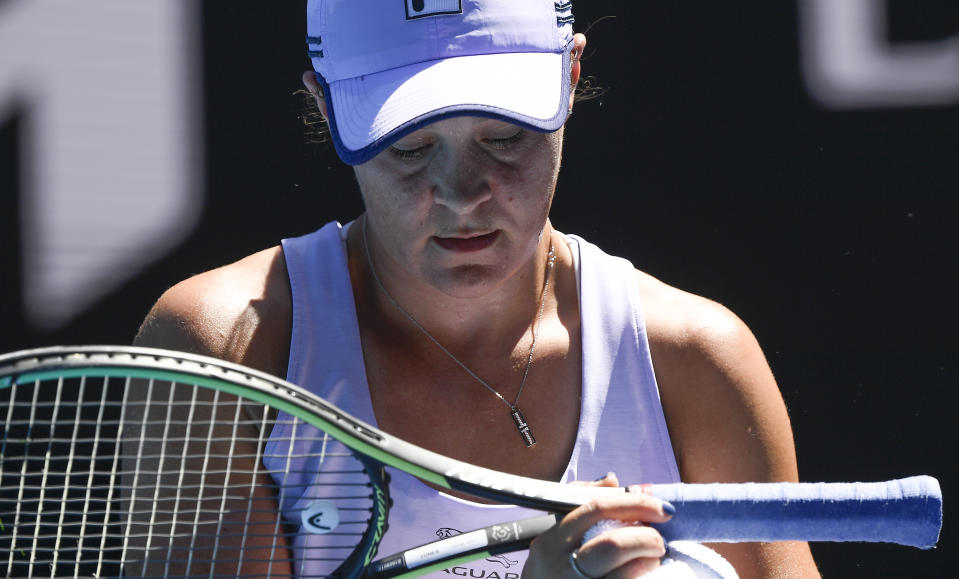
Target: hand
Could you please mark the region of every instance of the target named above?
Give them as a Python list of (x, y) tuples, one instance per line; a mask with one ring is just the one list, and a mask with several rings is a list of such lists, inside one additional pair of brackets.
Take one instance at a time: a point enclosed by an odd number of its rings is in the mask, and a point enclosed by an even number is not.
[[(592, 501), (572, 511), (556, 526), (533, 541), (530, 547), (530, 554), (523, 572), (523, 579), (583, 579), (572, 566), (570, 556), (575, 551), (577, 565), (584, 576), (595, 578), (630, 579), (647, 573), (658, 567), (661, 559), (665, 554), (665, 545), (662, 537), (654, 528), (640, 524), (648, 522), (662, 523), (669, 520), (672, 507), (643, 491), (642, 487), (630, 487), (628, 493), (604, 497)], [(603, 520), (623, 521), (624, 525), (604, 532), (582, 544), (584, 533)], [(615, 476), (611, 473), (602, 479), (587, 484), (591, 486), (619, 486)]]

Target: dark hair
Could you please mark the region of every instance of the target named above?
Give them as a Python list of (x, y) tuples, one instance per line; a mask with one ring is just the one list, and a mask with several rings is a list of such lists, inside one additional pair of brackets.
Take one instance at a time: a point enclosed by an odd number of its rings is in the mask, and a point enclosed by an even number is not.
[(305, 139), (308, 144), (319, 144), (328, 142), (330, 137), (329, 128), (317, 105), (313, 93), (305, 89), (298, 89), (293, 94), (301, 100), (299, 111), (299, 117), (304, 126)]

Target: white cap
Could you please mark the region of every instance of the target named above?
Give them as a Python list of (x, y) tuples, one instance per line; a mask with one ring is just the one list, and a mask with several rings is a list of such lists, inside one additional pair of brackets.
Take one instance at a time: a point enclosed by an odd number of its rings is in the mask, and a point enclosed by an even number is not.
[(364, 163), (407, 133), (443, 117), (468, 115), (497, 118), (538, 131), (549, 132), (561, 127), (568, 114), (570, 90), (570, 51), (572, 47), (572, 1), (559, 0), (307, 0), (307, 39), (310, 57), (325, 94), (332, 137), (339, 156), (348, 164)]

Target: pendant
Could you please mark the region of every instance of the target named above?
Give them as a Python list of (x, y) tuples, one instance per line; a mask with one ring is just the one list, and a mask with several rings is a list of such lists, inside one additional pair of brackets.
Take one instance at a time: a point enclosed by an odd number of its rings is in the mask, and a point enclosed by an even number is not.
[(517, 429), (523, 438), (527, 448), (532, 447), (536, 442), (526, 421), (520, 409), (516, 406), (512, 407), (511, 415)]

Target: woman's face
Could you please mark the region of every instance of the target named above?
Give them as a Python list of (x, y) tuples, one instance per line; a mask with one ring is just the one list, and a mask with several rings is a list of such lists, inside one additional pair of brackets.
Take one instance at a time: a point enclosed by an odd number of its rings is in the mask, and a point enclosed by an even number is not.
[(375, 253), (377, 269), (390, 276), (413, 276), (451, 296), (470, 297), (484, 293), (530, 263), (542, 236), (554, 193), (561, 159), (563, 130), (546, 134), (530, 131), (502, 121), (476, 117), (457, 117), (438, 121), (404, 137), (370, 161), (355, 168), (367, 212), (370, 244)]

